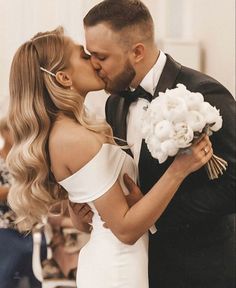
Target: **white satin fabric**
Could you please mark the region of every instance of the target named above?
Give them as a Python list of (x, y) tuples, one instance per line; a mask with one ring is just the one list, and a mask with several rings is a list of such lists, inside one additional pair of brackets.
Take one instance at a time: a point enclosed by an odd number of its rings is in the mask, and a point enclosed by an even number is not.
[(81, 203), (87, 202), (94, 213), (92, 224), (93, 228), (89, 242), (83, 247), (79, 255), (77, 277), (77, 288), (148, 288), (148, 232), (144, 235), (133, 245), (127, 245), (118, 240), (109, 229), (103, 227), (103, 223), (93, 203), (94, 200), (100, 197), (110, 189), (117, 179), (126, 195), (128, 192), (123, 182), (123, 176), (126, 172), (135, 182), (137, 179), (137, 170), (132, 158), (117, 146), (109, 144), (104, 144), (96, 156), (81, 169), (69, 177), (59, 182), (69, 193), (69, 198), (72, 202)]

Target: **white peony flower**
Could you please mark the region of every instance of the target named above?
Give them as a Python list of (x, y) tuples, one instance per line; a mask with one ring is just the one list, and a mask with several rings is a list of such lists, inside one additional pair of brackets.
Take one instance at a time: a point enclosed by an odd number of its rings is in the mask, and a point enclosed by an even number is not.
[(181, 84), (177, 84), (177, 88), (171, 89), (167, 89), (165, 94), (169, 97), (176, 97), (183, 98), (184, 100), (186, 93), (190, 92), (191, 94), (191, 92), (186, 89), (185, 85)]
[(167, 120), (163, 120), (156, 124), (154, 131), (155, 134), (161, 142), (166, 140), (171, 136), (169, 135), (173, 135), (174, 131), (174, 127), (172, 123)]
[[(219, 110), (212, 106), (207, 102), (203, 102), (200, 109), (200, 113), (202, 114), (205, 119), (207, 124), (210, 124), (217, 123), (216, 128), (219, 127), (219, 129), (221, 128), (222, 124), (222, 117), (220, 115)], [(216, 131), (218, 130), (214, 130), (212, 131)]]
[(160, 147), (161, 143), (155, 135), (153, 134), (154, 135), (149, 135), (145, 140), (150, 151), (153, 150), (160, 150)]
[(194, 135), (193, 131), (189, 125), (187, 123), (183, 122), (179, 122), (174, 125), (175, 131), (174, 136), (173, 134), (173, 139), (178, 143), (178, 147), (181, 148), (185, 148), (191, 145), (191, 141), (193, 140)]
[(186, 93), (185, 96), (185, 100), (189, 110), (196, 110), (198, 111), (200, 109), (201, 105), (204, 101), (204, 98), (202, 94), (200, 93), (194, 93), (189, 91), (189, 93)]
[(148, 113), (145, 114), (148, 114), (148, 121), (152, 121), (152, 123), (157, 123), (165, 119), (162, 112), (163, 106), (159, 98), (159, 96), (152, 101), (150, 106), (148, 108)]
[(187, 110), (187, 106), (184, 100), (185, 99), (183, 99), (179, 97), (169, 96), (170, 97), (166, 97), (166, 102), (164, 106), (163, 104), (162, 111), (164, 118), (175, 123), (186, 120), (185, 119), (185, 117)]
[(158, 160), (160, 164), (166, 161), (168, 157), (168, 154), (164, 152), (161, 150), (155, 149), (157, 150), (150, 150), (150, 152), (153, 158), (157, 159)]
[(206, 124), (205, 118), (202, 115), (202, 114), (197, 111), (190, 111), (187, 113), (186, 120), (188, 124), (194, 132), (202, 132), (202, 131)]
[(175, 156), (177, 153), (179, 149), (178, 144), (174, 139), (169, 139), (161, 143), (161, 150), (165, 153), (170, 156)]
[(223, 122), (223, 120), (221, 116), (217, 117), (217, 118), (214, 125), (210, 126), (210, 130), (215, 132), (219, 130), (220, 129), (221, 129)]
[(161, 142), (153, 135), (152, 135), (145, 139), (145, 141), (147, 144), (148, 149), (150, 152), (153, 158), (158, 159), (159, 163), (162, 163), (167, 159), (168, 155), (169, 154), (167, 154), (161, 150)]

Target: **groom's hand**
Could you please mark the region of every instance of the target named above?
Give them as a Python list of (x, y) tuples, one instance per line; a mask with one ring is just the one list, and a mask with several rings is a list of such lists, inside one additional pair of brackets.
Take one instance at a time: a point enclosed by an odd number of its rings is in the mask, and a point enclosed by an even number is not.
[(76, 228), (79, 230), (87, 233), (91, 231), (91, 227), (93, 227), (89, 224), (92, 222), (93, 214), (94, 214), (91, 209), (89, 205), (85, 203), (79, 204), (81, 203), (73, 203), (69, 201), (69, 205), (68, 206), (70, 217), (75, 228)]
[(130, 207), (132, 206), (137, 202), (143, 197), (143, 195), (140, 189), (135, 183), (128, 175), (129, 174), (124, 174), (123, 178), (125, 186), (129, 190), (130, 194), (126, 196), (126, 199), (129, 206)]

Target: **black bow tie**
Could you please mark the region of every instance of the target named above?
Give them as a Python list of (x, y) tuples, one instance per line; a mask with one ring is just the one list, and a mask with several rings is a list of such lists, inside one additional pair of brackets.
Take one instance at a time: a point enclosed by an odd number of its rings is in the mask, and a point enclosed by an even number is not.
[(140, 86), (138, 86), (134, 91), (128, 90), (127, 90), (120, 92), (120, 96), (125, 98), (126, 101), (131, 103), (132, 102), (136, 101), (138, 98), (142, 98), (148, 100), (150, 102), (151, 102), (153, 97), (150, 93), (145, 90)]

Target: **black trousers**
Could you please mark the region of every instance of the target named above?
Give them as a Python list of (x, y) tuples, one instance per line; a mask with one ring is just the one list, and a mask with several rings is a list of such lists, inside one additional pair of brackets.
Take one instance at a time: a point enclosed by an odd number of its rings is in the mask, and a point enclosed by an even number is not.
[(149, 255), (149, 272), (150, 288), (236, 288), (235, 273), (235, 249), (236, 245), (235, 238), (235, 215), (230, 215), (215, 223), (211, 223), (197, 228), (190, 225), (186, 225), (174, 231), (157, 231), (156, 236), (150, 236)]

